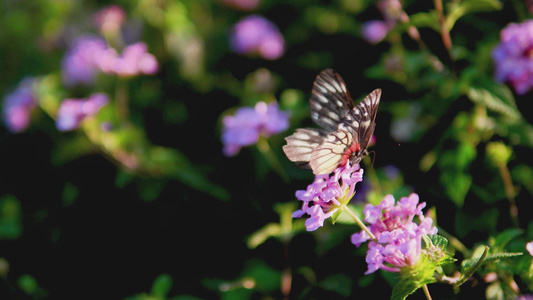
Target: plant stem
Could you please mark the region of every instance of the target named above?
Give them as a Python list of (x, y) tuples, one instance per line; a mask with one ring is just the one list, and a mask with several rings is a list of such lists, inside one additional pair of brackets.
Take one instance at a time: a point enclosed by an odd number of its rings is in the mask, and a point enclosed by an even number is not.
[(455, 249), (461, 252), (464, 256), (469, 257), (471, 254), (471, 250), (470, 250), (458, 239), (450, 234), (440, 227), (439, 226), (438, 231), (439, 233), (448, 239), (450, 245)]
[(373, 234), (368, 228), (357, 216), (346, 204), (344, 207), (344, 209), (355, 221), (370, 237), (373, 241), (377, 242), (377, 240), (375, 236)]
[(290, 182), (290, 180), (283, 168), (277, 157), (272, 150), (268, 142), (265, 137), (260, 137), (257, 143), (257, 146), (260, 151), (266, 158), (269, 163), (272, 167), (282, 178), (285, 182)]
[(435, 7), (439, 15), (439, 20), (441, 27), (441, 34), (443, 43), (445, 47), (448, 52), (448, 54), (451, 54), (452, 46), (452, 42), (450, 36), (448, 27), (445, 19), (443, 7), (442, 0), (434, 0)]
[(518, 209), (516, 205), (514, 197), (515, 195), (514, 187), (513, 186), (512, 181), (509, 170), (506, 164), (502, 164), (498, 169), (499, 169), (500, 176), (502, 179), (506, 196), (510, 203), (510, 214), (515, 226), (518, 226), (519, 222), (518, 217)]
[(467, 272), (466, 271), (465, 275), (453, 286), (458, 287), (468, 280), (482, 264), (490, 248), (487, 245), (482, 255), (479, 259), (477, 263)]
[(116, 87), (115, 96), (116, 109), (117, 117), (120, 122), (125, 122), (129, 116), (129, 108), (127, 86), (127, 80), (120, 78), (118, 78)]
[(369, 167), (365, 171), (365, 175), (368, 175), (369, 178), (371, 178), (372, 186), (375, 191), (376, 189), (377, 194), (379, 195), (383, 195), (383, 190), (381, 186), (375, 169), (373, 166), (373, 164), (367, 164)]
[(292, 275), (290, 263), (289, 247), (289, 243), (287, 240), (284, 244), (284, 253), (286, 262), (286, 266), (282, 273), (282, 277), (281, 288), (284, 300), (285, 299), (289, 299), (290, 294), (292, 285)]
[(429, 292), (429, 290), (426, 284), (423, 285), (423, 290), (425, 295), (428, 300), (432, 300), (432, 298)]

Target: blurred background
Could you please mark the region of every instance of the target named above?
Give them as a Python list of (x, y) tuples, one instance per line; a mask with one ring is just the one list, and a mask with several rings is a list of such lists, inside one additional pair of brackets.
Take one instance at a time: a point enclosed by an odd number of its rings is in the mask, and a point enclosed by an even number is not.
[[(350, 235), (361, 230), (349, 222), (328, 223), (313, 233), (306, 232), (302, 220), (289, 217), (301, 205), (293, 195), (315, 179), (310, 171), (298, 169), (283, 154), (284, 138), (300, 127), (313, 127), (307, 104), (314, 79), (320, 71), (331, 67), (343, 77), (356, 103), (376, 87), (383, 90), (371, 152), (361, 163), (366, 175), (351, 203), (359, 213), (366, 202), (377, 203), (388, 193), (400, 198), (416, 191), (443, 234), (461, 240), (449, 248), (460, 262), (446, 270), (451, 275), (482, 244), (510, 251), (525, 252), (524, 243), (533, 239), (531, 216), (526, 209), (533, 192), (531, 110), (522, 109), (531, 98), (528, 85), (495, 75), (501, 59), (493, 53), (501, 41), (500, 32), (511, 22), (519, 23), (531, 18), (530, 1), (466, 0), (455, 1), (333, 0), (138, 0), (104, 1), (50, 0), (1, 0), (0, 7), (0, 90), (3, 100), (0, 134), (0, 299), (89, 299), (350, 299), (370, 293), (379, 299), (389, 297), (395, 277), (380, 272), (366, 276), (365, 249), (350, 244)], [(429, 285), (435, 299), (462, 299), (492, 295), (511, 298), (531, 291), (532, 280), (526, 269), (532, 258), (528, 256), (486, 264), (457, 295), (448, 284)], [(227, 152), (223, 134), (227, 119), (244, 107), (252, 108), (259, 102), (276, 103), (290, 123)], [(531, 57), (532, 42), (519, 55)], [(498, 280), (486, 280), (486, 275), (496, 273)], [(419, 290), (411, 298), (425, 299)]]

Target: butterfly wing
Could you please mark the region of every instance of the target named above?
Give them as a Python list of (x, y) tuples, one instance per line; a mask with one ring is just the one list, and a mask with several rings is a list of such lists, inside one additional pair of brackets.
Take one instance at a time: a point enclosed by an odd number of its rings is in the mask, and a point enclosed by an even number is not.
[(365, 152), (366, 149), (375, 129), (375, 120), (381, 96), (381, 89), (375, 89), (368, 95), (353, 109), (342, 119), (339, 125), (339, 129), (348, 131), (355, 136), (356, 140), (360, 145), (361, 152)]
[(312, 151), (324, 142), (327, 132), (321, 129), (311, 128), (301, 128), (296, 130), (294, 134), (290, 136), (285, 138), (287, 145), (283, 146), (283, 150), (287, 156), (290, 160), (296, 163), (296, 165), (302, 168), (308, 169), (310, 168), (309, 163), (311, 156)]
[(309, 164), (315, 175), (328, 174), (334, 171), (339, 165), (343, 158), (353, 141), (353, 136), (349, 132), (342, 130), (338, 130), (328, 134), (325, 139), (325, 141), (313, 150), (310, 156)]
[(345, 164), (349, 158), (352, 164), (357, 163), (367, 154), (366, 148), (374, 131), (375, 125), (375, 119), (381, 96), (381, 89), (376, 89), (367, 96), (343, 118), (339, 122), (337, 130), (328, 134), (322, 144), (321, 144), (312, 151), (309, 164), (315, 175), (330, 173), (340, 166)]
[(351, 97), (344, 81), (340, 75), (331, 69), (327, 69), (318, 74), (314, 82), (310, 102), (311, 117), (314, 122), (329, 132), (335, 131), (336, 130), (341, 119), (350, 111), (354, 108), (353, 101)]

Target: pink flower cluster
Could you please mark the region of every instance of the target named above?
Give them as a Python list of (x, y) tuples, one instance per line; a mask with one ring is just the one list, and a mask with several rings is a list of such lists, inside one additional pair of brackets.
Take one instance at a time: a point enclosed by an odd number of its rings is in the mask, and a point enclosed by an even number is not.
[(368, 21), (362, 25), (361, 32), (363, 38), (372, 44), (376, 44), (383, 40), (391, 29), (395, 27), (398, 21), (402, 15), (402, 5), (399, 0), (379, 0), (377, 3), (378, 10), (380, 11), (383, 17), (383, 20), (372, 20)]
[(528, 20), (520, 24), (512, 23), (503, 29), (500, 34), (500, 43), (492, 50), (492, 56), (495, 66), (495, 77), (497, 81), (510, 83), (518, 94), (526, 94), (533, 86), (533, 20)]
[(59, 131), (68, 131), (76, 129), (80, 126), (82, 121), (89, 117), (95, 115), (104, 106), (108, 104), (109, 100), (108, 96), (103, 93), (92, 94), (88, 99), (65, 99), (61, 104), (56, 119), (56, 126)]
[(9, 131), (13, 133), (19, 133), (26, 129), (30, 123), (32, 111), (37, 105), (32, 85), (33, 85), (33, 78), (25, 78), (19, 85), (16, 90), (6, 96), (3, 103), (3, 119)]
[(263, 17), (258, 15), (251, 15), (241, 20), (233, 26), (230, 39), (230, 46), (233, 51), (239, 54), (257, 54), (263, 58), (269, 60), (275, 60), (281, 57), (284, 52), (284, 38), (275, 24)]
[(126, 14), (124, 10), (120, 6), (116, 5), (109, 5), (96, 12), (93, 18), (93, 22), (100, 32), (104, 34), (113, 34), (118, 33), (126, 18)]
[(109, 47), (105, 41), (101, 38), (93, 36), (82, 36), (76, 40), (62, 61), (62, 71), (63, 81), (66, 85), (71, 86), (77, 84), (89, 85), (94, 83), (96, 75), (100, 72), (111, 74), (115, 74), (122, 77), (133, 76), (141, 74), (155, 74), (158, 70), (158, 64), (156, 58), (151, 54), (147, 52), (147, 47), (145, 43), (139, 42), (125, 47), (120, 56), (116, 49)]
[(331, 216), (343, 205), (347, 204), (355, 194), (356, 183), (363, 181), (363, 171), (358, 164), (351, 166), (348, 160), (347, 164), (338, 168), (331, 174), (317, 175), (314, 182), (307, 187), (307, 190), (300, 190), (296, 192), (297, 199), (303, 202), (302, 208), (293, 213), (293, 217), (297, 218), (307, 214), (310, 216), (305, 222), (307, 231), (313, 231), (323, 226), (324, 221)]
[[(422, 236), (426, 234), (433, 235), (437, 233), (437, 228), (433, 226), (433, 219), (424, 217), (422, 210), (425, 206), (425, 202), (419, 203), (419, 198), (417, 194), (412, 194), (408, 197), (403, 197), (396, 204), (393, 195), (387, 195), (377, 207), (368, 203), (364, 210), (365, 221), (369, 223), (370, 230), (376, 238), (376, 241), (370, 241), (366, 258), (368, 269), (365, 274), (372, 273), (379, 269), (394, 272), (399, 272), (402, 267), (413, 266), (418, 262), (421, 254), (422, 244)], [(364, 242), (370, 240), (370, 236), (364, 231), (352, 235), (352, 243), (358, 247)], [(415, 215), (418, 217), (419, 223), (414, 222)]]
[(279, 110), (278, 104), (274, 102), (267, 105), (265, 102), (258, 102), (254, 108), (246, 107), (241, 108), (236, 111), (235, 115), (231, 115), (223, 117), (222, 141), (224, 145), (223, 151), (226, 156), (232, 156), (237, 154), (241, 147), (254, 144), (258, 141), (260, 136), (269, 137), (274, 134), (286, 130), (289, 126), (289, 114)]

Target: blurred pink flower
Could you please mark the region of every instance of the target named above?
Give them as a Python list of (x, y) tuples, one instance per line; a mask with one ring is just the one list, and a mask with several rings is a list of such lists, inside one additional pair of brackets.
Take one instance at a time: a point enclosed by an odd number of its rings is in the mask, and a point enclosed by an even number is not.
[(237, 154), (241, 147), (254, 144), (258, 141), (260, 136), (269, 137), (274, 134), (286, 130), (289, 126), (289, 113), (280, 110), (276, 102), (267, 105), (265, 102), (258, 102), (254, 108), (246, 107), (239, 108), (234, 115), (228, 115), (223, 118), (222, 141), (224, 145), (223, 152), (226, 156), (233, 156)]
[(526, 94), (533, 86), (533, 20), (528, 20), (520, 24), (512, 23), (503, 29), (500, 34), (500, 43), (492, 50), (492, 56), (495, 66), (495, 77), (496, 81), (509, 83), (515, 90), (519, 94)]
[(279, 30), (274, 24), (263, 17), (258, 15), (253, 15), (243, 19), (233, 26), (230, 38), (230, 45), (232, 50), (239, 54), (257, 54), (266, 59), (271, 60), (275, 60), (281, 57), (284, 52), (284, 39)]
[(37, 106), (32, 86), (33, 84), (33, 78), (26, 78), (20, 82), (16, 90), (6, 96), (5, 97), (3, 103), (3, 119), (9, 131), (13, 133), (20, 133), (28, 127), (31, 119), (31, 111)]
[(361, 31), (363, 38), (372, 44), (376, 44), (382, 41), (386, 36), (389, 30), (388, 25), (384, 21), (376, 20), (372, 20), (363, 24)]
[(116, 5), (110, 5), (101, 9), (95, 13), (93, 17), (93, 21), (95, 25), (104, 35), (109, 34), (113, 34), (119, 32), (121, 27), (124, 22), (126, 17), (126, 13), (120, 6)]
[(59, 131), (70, 131), (76, 129), (80, 126), (82, 121), (89, 117), (95, 115), (104, 106), (108, 104), (109, 100), (108, 96), (103, 93), (92, 94), (88, 99), (65, 99), (61, 104), (56, 117), (56, 126)]

